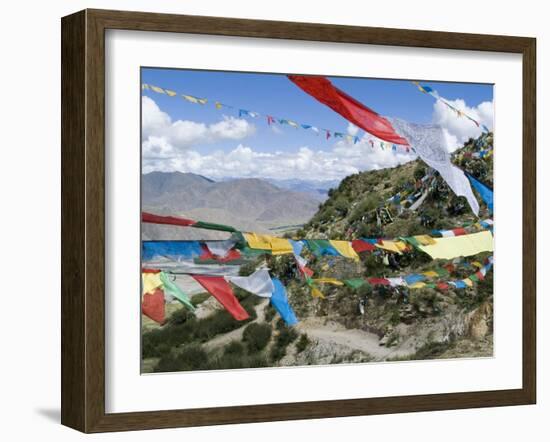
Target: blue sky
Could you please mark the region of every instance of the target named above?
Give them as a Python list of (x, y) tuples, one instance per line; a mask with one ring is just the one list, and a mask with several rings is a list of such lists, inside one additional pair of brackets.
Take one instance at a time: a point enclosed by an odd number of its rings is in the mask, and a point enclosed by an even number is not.
[[(144, 124), (144, 171), (157, 170), (197, 171), (184, 161), (174, 161), (174, 155), (184, 156), (192, 152), (213, 160), (225, 161), (222, 153), (229, 154), (239, 147), (249, 149), (256, 154), (277, 152), (289, 155), (304, 148), (316, 153), (332, 153), (331, 164), (339, 157), (334, 150), (339, 142), (332, 138), (326, 141), (323, 134), (316, 136), (314, 132), (285, 126), (268, 127), (264, 115), (269, 115), (348, 134), (348, 122), (335, 112), (319, 103), (288, 80), (285, 75), (148, 68), (142, 68), (142, 82), (186, 94), (208, 99), (208, 104), (204, 105), (190, 103), (179, 96), (172, 97), (144, 89), (143, 95), (153, 101), (156, 107), (148, 100), (144, 112), (144, 123), (153, 105), (153, 113), (160, 111), (164, 119), (163, 128)], [(415, 123), (450, 122), (451, 135), (459, 140), (465, 136), (461, 127), (468, 133), (477, 129), (464, 126), (465, 121), (461, 121), (459, 127), (452, 127), (456, 123), (447, 115), (436, 115), (435, 101), (431, 96), (421, 93), (409, 80), (394, 80), (359, 78), (328, 77), (335, 85), (382, 115), (401, 118)], [(442, 96), (475, 115), (477, 107), (493, 100), (493, 85), (424, 81)], [(192, 137), (170, 136), (165, 126), (179, 121), (195, 123), (207, 128), (211, 127), (216, 136), (203, 131), (203, 136)], [(239, 122), (238, 108), (258, 112), (264, 116)], [(234, 129), (239, 124), (246, 125), (239, 134), (231, 131), (228, 137), (222, 134), (227, 127), (212, 126), (224, 121)], [(238, 173), (238, 167), (225, 171), (210, 171), (213, 178), (219, 178), (226, 173)], [(390, 167), (396, 165), (394, 161), (373, 162), (373, 168)], [(216, 109), (214, 101), (234, 106), (235, 109)], [(338, 176), (353, 170), (352, 164), (348, 167), (332, 175)], [(197, 125), (188, 127), (190, 133), (201, 128)], [(166, 146), (157, 147), (164, 134)], [(357, 170), (368, 168), (367, 164), (358, 165)], [(247, 170), (248, 177), (254, 175), (253, 170)], [(146, 162), (148, 155), (155, 161)], [(357, 135), (361, 136), (365, 133), (360, 129)], [(293, 174), (300, 175), (300, 167)], [(149, 137), (155, 137), (149, 144)], [(179, 124), (180, 129), (187, 126)]]

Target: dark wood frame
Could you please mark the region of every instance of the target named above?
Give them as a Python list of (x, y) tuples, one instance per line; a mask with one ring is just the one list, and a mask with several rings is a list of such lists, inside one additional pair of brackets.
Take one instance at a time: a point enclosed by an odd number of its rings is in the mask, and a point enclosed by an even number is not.
[[(302, 23), (98, 10), (85, 10), (62, 18), (62, 361), (62, 424), (86, 432), (98, 432), (331, 417), (528, 404), (536, 402), (536, 40), (532, 38)], [(105, 29), (136, 30), (300, 40), (517, 53), (523, 56), (523, 383), (520, 389), (292, 403), (110, 414), (105, 413), (105, 303), (104, 299), (105, 193), (105, 83)]]

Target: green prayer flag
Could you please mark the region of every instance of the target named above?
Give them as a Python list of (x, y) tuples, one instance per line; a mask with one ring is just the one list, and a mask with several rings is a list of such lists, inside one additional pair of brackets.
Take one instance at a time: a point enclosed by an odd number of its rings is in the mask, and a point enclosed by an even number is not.
[(446, 269), (442, 268), (435, 268), (434, 271), (441, 277), (445, 277), (450, 275), (450, 274)]
[(408, 243), (414, 247), (418, 247), (421, 245), (416, 238), (412, 237), (400, 237), (398, 238)]
[(164, 290), (169, 294), (173, 296), (186, 306), (192, 311), (196, 310), (195, 309), (188, 296), (175, 284), (169, 279), (165, 272), (160, 272), (160, 278), (164, 286)]
[(365, 284), (368, 284), (368, 282), (361, 278), (350, 278), (352, 279), (348, 279), (344, 280), (344, 283), (348, 286), (354, 289), (356, 289), (360, 287)]
[(233, 227), (221, 224), (211, 223), (210, 222), (198, 221), (192, 226), (196, 228), (201, 228), (211, 230), (223, 231), (232, 232), (236, 232), (237, 230)]

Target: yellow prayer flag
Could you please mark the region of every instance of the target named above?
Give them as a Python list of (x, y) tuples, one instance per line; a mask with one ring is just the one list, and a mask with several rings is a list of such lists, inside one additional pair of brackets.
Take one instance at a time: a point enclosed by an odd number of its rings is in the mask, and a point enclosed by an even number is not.
[(476, 267), (481, 268), (484, 266), (479, 262), (477, 261), (473, 261), (471, 264)]
[(463, 282), (469, 287), (473, 287), (473, 281), (467, 278), (465, 279), (463, 279), (462, 282)]
[(347, 241), (335, 240), (329, 240), (330, 244), (343, 256), (359, 261), (360, 258), (351, 245), (351, 242)]
[(341, 286), (345, 284), (341, 281), (335, 278), (330, 278), (327, 277), (323, 278), (317, 278), (313, 280), (317, 283), (322, 283), (331, 284), (339, 286)]
[(161, 88), (157, 86), (151, 85), (150, 86), (151, 90), (155, 91), (155, 92), (164, 94), (165, 93), (164, 89)]
[(431, 236), (427, 235), (417, 235), (412, 237), (421, 245), (434, 245), (435, 243), (435, 241)]
[(171, 96), (172, 97), (177, 95), (177, 93), (175, 91), (169, 90), (166, 89), (165, 91), (167, 95)]
[(193, 103), (198, 104), (199, 102), (197, 98), (193, 96), (187, 95), (182, 94), (182, 97), (186, 100)]
[(412, 289), (417, 289), (422, 288), (426, 286), (426, 283), (422, 282), (417, 282), (413, 284), (408, 287)]
[(198, 103), (202, 105), (206, 104), (207, 103), (207, 99), (205, 98), (200, 98), (196, 100), (199, 102)]
[(288, 239), (276, 237), (268, 235), (253, 233), (243, 233), (243, 237), (244, 236), (250, 248), (255, 249), (270, 250), (272, 254), (276, 255), (293, 253), (293, 249), (291, 244)]
[(432, 245), (420, 246), (421, 250), (427, 253), (434, 259), (451, 259), (462, 256), (471, 256), (482, 252), (493, 251), (493, 237), (490, 231), (486, 230), (481, 232), (465, 235), (452, 237), (434, 238), (435, 244)]
[(216, 101), (215, 104), (216, 109), (220, 109), (222, 108), (222, 104), (221, 103)]
[(160, 272), (158, 273), (142, 273), (143, 289), (143, 294), (146, 294), (152, 292), (157, 288), (163, 285), (162, 281), (160, 277)]
[(325, 297), (321, 291), (315, 287), (311, 287), (311, 295), (314, 297), (318, 297), (324, 299)]
[(438, 277), (439, 275), (438, 273), (432, 270), (428, 270), (430, 271), (423, 272), (422, 274), (427, 277)]
[(396, 253), (401, 254), (403, 254), (402, 253), (399, 247), (396, 243), (395, 241), (382, 240), (382, 244), (375, 244), (376, 247)]

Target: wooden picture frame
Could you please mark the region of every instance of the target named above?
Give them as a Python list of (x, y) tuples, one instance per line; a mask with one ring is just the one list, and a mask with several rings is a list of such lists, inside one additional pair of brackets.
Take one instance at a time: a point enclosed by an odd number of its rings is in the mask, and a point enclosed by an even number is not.
[[(536, 40), (532, 38), (302, 23), (98, 10), (86, 10), (62, 18), (62, 406), (61, 423), (84, 432), (97, 432), (317, 418), (529, 404), (534, 404), (536, 399), (536, 79)], [(523, 384), (519, 389), (290, 403), (109, 414), (105, 413), (105, 191), (105, 33), (107, 29), (150, 31), (297, 40), (516, 53), (522, 55), (523, 71), (523, 310)]]

